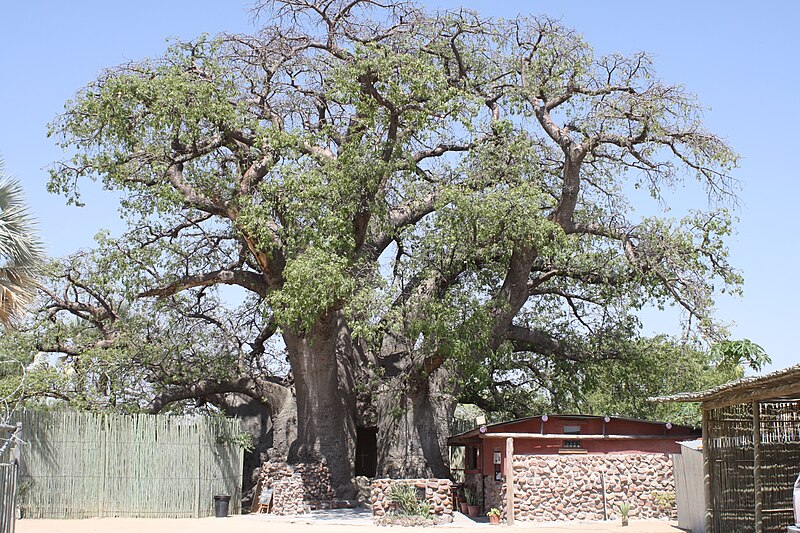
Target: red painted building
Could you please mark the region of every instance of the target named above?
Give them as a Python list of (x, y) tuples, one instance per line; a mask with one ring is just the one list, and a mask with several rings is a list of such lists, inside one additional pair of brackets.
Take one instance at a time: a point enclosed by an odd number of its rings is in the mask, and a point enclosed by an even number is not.
[(680, 441), (698, 439), (701, 435), (700, 429), (666, 423), (621, 418), (586, 415), (544, 415), (482, 426), (452, 437), (448, 441), (449, 446), (465, 446), (465, 473), (501, 477), (504, 467), (507, 438), (513, 438), (514, 455), (624, 454), (647, 453), (665, 454), (680, 453)]

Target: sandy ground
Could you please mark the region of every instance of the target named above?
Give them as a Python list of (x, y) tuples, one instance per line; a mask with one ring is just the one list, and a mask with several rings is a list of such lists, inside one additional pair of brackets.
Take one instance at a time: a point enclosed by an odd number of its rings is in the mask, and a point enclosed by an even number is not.
[(342, 521), (336, 524), (334, 520), (294, 518), (290, 519), (255, 515), (221, 518), (183, 519), (144, 519), (100, 518), (81, 520), (43, 520), (23, 519), (16, 522), (16, 533), (345, 533), (351, 531), (357, 533), (400, 533), (422, 531), (428, 533), (489, 532), (498, 527), (498, 532), (555, 533), (593, 532), (600, 533), (679, 533), (683, 531), (670, 522), (632, 520), (628, 527), (621, 527), (619, 521), (602, 523), (566, 524), (562, 523), (542, 525), (525, 524), (493, 526), (483, 523), (475, 523), (467, 519), (457, 520), (452, 524), (430, 528), (377, 527), (364, 520)]

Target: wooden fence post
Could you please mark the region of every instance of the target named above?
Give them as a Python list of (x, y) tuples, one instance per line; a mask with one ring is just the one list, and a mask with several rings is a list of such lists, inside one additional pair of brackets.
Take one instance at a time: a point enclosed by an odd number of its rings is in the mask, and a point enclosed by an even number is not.
[(108, 464), (108, 435), (109, 427), (107, 415), (101, 413), (100, 418), (101, 422), (99, 426), (101, 433), (99, 440), (100, 452), (102, 467), (101, 476), (98, 482), (99, 490), (97, 495), (98, 513), (98, 517), (103, 517), (106, 506), (105, 498), (106, 490), (106, 478), (108, 474), (107, 470)]
[(201, 504), (201, 479), (202, 467), (201, 435), (202, 433), (201, 425), (199, 422), (195, 429), (197, 436), (197, 464), (196, 497), (196, 505), (195, 514), (196, 518), (201, 518), (200, 514)]
[(711, 439), (709, 433), (709, 419), (710, 415), (708, 409), (701, 406), (702, 416), (703, 463), (705, 506), (705, 533), (713, 533), (713, 495), (711, 479)]
[(758, 399), (752, 402), (753, 416), (753, 449), (754, 453), (753, 464), (754, 488), (754, 507), (755, 533), (763, 533), (763, 495), (761, 479), (762, 450), (761, 441), (760, 407)]

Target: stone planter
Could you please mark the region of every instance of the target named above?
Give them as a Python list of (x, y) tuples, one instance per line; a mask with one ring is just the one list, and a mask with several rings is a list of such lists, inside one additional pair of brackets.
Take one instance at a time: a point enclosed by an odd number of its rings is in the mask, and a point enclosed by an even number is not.
[(424, 499), (431, 514), (437, 515), (442, 522), (452, 522), (453, 502), (451, 487), (452, 483), (449, 479), (438, 479), (432, 478), (426, 479), (414, 478), (412, 479), (376, 479), (371, 482), (371, 492), (370, 501), (373, 516), (382, 517), (394, 507), (390, 497), (392, 487), (396, 484), (410, 485), (418, 492), (418, 499), (424, 494)]

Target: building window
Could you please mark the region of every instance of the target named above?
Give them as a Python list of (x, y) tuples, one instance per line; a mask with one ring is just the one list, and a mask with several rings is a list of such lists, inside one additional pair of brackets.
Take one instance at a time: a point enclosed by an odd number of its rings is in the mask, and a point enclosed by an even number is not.
[[(564, 451), (583, 450), (581, 440), (577, 439), (565, 439), (562, 443), (562, 450)], [(564, 425), (562, 429), (564, 435), (576, 435), (576, 436), (581, 434), (581, 426), (576, 424), (572, 424), (570, 425)]]
[(465, 446), (465, 470), (478, 470), (478, 463), (479, 455), (477, 447)]

